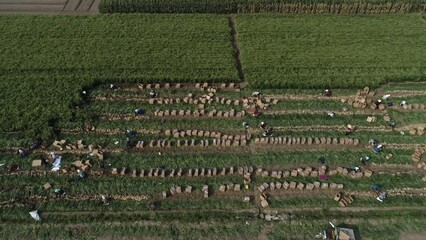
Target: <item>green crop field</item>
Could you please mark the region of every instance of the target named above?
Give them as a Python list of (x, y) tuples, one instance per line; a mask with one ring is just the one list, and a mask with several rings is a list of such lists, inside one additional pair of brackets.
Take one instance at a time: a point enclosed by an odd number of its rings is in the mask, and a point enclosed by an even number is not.
[(261, 14), (257, 15), (241, 15), (237, 17), (238, 34), (243, 68), (247, 79), (251, 85), (259, 87), (301, 87), (308, 88), (329, 87), (340, 88), (349, 87), (376, 86), (382, 83), (407, 80), (418, 81), (426, 79), (426, 47), (426, 23), (418, 14), (385, 16), (383, 15), (365, 16), (307, 15), (286, 15)]
[[(359, 15), (308, 15), (244, 14), (228, 15), (174, 14), (106, 14), (89, 16), (37, 15), (0, 15), (0, 205), (0, 237), (9, 239), (313, 239), (331, 223), (354, 228), (357, 239), (404, 240), (425, 235), (426, 211), (426, 123), (426, 77), (426, 24), (419, 14)], [(304, 5), (299, 1), (204, 1), (181, 6), (182, 1), (104, 1), (113, 11), (130, 12), (119, 8), (132, 6), (132, 11), (158, 12), (161, 6), (173, 3), (166, 11), (173, 12), (203, 11), (214, 9), (218, 12), (239, 2), (239, 12), (266, 12), (334, 11), (341, 7), (340, 13), (360, 13), (364, 10), (384, 12), (414, 12), (422, 2), (413, 1), (391, 2), (378, 0), (365, 2), (355, 1), (317, 1)], [(371, 189), (371, 184), (379, 184), (387, 196), (382, 203), (377, 200), (379, 193)], [(41, 220), (37, 221), (28, 213), (37, 209)], [(333, 96), (325, 96), (324, 87), (333, 89)], [(145, 110), (142, 115), (134, 114), (137, 108)], [(382, 151), (373, 151), (379, 144), (383, 145)], [(42, 145), (32, 148), (35, 139)], [(149, 93), (153, 90), (159, 95), (153, 98)], [(254, 91), (260, 91), (260, 97), (253, 96)]]
[(354, 14), (377, 13), (400, 13), (419, 12), (424, 11), (426, 4), (423, 0), (317, 0), (313, 1), (299, 0), (153, 0), (149, 1), (145, 0), (102, 0), (99, 7), (100, 11), (104, 13), (113, 13), (117, 12), (124, 13), (132, 13), (136, 12), (145, 13), (254, 13), (265, 12), (274, 13), (278, 12), (283, 13), (315, 13)]
[[(82, 104), (81, 91), (101, 82), (180, 82), (197, 82), (213, 81), (226, 82), (238, 80), (233, 53), (227, 16), (209, 15), (123, 15), (71, 16), (13, 16), (1, 15), (0, 20), (1, 41), (0, 50), (2, 57), (0, 61), (0, 87), (2, 94), (0, 115), (5, 117), (0, 118), (0, 129), (4, 131), (25, 130), (34, 135), (41, 134), (45, 136), (51, 135), (59, 122), (84, 121), (87, 117), (70, 113), (72, 107)], [(37, 114), (37, 119), (33, 118)]]
[(2, 43), (1, 52), (9, 58), (2, 58), (0, 64), (2, 76), (63, 75), (76, 76), (86, 76), (98, 79), (109, 78), (139, 79), (147, 81), (206, 81), (233, 81), (237, 80), (232, 54), (232, 46), (230, 40), (227, 16), (200, 15), (99, 15), (74, 17), (66, 16), (1, 16), (0, 26)]

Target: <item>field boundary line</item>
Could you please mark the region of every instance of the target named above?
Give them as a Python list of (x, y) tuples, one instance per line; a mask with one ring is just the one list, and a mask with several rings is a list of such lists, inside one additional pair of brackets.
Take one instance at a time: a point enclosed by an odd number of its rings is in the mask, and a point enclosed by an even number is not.
[(230, 31), (231, 36), (231, 40), (233, 49), (233, 53), (237, 70), (238, 71), (238, 75), (240, 79), (240, 81), (245, 81), (245, 77), (241, 62), (239, 44), (238, 39), (238, 35), (235, 16), (233, 14), (229, 16), (229, 25), (231, 29), (231, 33)]

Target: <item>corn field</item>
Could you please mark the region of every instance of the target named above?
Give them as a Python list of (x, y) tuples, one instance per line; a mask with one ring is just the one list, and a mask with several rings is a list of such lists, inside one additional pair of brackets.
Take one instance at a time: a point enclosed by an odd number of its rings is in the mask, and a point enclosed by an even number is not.
[(224, 14), (233, 13), (308, 13), (355, 14), (396, 13), (404, 13), (421, 12), (426, 9), (426, 3), (423, 1), (412, 1), (408, 0), (404, 1), (379, 1), (369, 0), (359, 1), (355, 0), (351, 1), (342, 1), (338, 0), (332, 1), (323, 0), (315, 1), (291, 0), (205, 0), (201, 1), (195, 0), (102, 0), (98, 9), (103, 13), (112, 13), (116, 12), (129, 13), (134, 13), (139, 12), (144, 13), (220, 13)]

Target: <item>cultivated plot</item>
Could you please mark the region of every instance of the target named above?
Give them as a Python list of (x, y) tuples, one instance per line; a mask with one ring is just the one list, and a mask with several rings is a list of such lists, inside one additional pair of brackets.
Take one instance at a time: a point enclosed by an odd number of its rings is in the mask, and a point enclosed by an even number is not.
[(355, 16), (347, 15), (343, 16), (333, 15), (286, 15), (261, 14), (257, 15), (241, 15), (237, 16), (238, 36), (243, 68), (247, 79), (252, 86), (299, 87), (313, 88), (318, 87), (361, 87), (365, 85), (374, 86), (389, 81), (424, 80), (426, 75), (425, 63), (426, 47), (426, 24), (420, 15), (383, 15)]

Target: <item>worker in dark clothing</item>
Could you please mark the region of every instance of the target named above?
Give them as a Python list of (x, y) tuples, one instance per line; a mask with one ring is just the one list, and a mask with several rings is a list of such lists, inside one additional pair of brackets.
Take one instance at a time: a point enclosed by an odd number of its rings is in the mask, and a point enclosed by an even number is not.
[(126, 130), (126, 134), (128, 138), (132, 138), (136, 136), (136, 132), (132, 130), (128, 129)]
[(135, 116), (138, 115), (143, 115), (144, 114), (144, 110), (142, 109), (135, 109)]
[(261, 93), (257, 91), (256, 91), (252, 93), (252, 97), (257, 97), (258, 99), (261, 95)]
[(373, 146), (373, 150), (375, 153), (379, 153), (383, 151), (383, 145), (381, 144), (377, 144), (379, 145), (375, 145)]
[(319, 161), (321, 164), (325, 164), (326, 160), (324, 157), (320, 157), (319, 160)]
[(101, 200), (102, 204), (106, 206), (107, 205), (109, 205), (109, 198), (107, 196), (103, 195), (101, 195)]
[(85, 178), (87, 178), (87, 173), (79, 169), (77, 171), (78, 175), (78, 179), (81, 180)]
[(331, 97), (332, 95), (332, 90), (328, 89), (325, 89), (324, 94), (324, 96)]
[(113, 90), (117, 90), (118, 88), (116, 85), (112, 84), (110, 84), (110, 89)]
[(253, 113), (252, 115), (253, 117), (257, 117), (261, 114), (260, 113), (257, 108), (256, 108)]
[(21, 158), (26, 157), (27, 154), (25, 150), (21, 148), (19, 148), (18, 153)]
[(63, 196), (65, 194), (65, 190), (61, 188), (57, 188), (59, 189), (55, 189), (54, 191), (57, 196)]
[(31, 146), (30, 150), (31, 149), (38, 149), (41, 145), (41, 141), (37, 139), (38, 140), (33, 140)]
[(348, 124), (346, 128), (345, 129), (345, 135), (347, 135), (351, 134), (354, 130), (353, 126), (349, 124)]
[(126, 145), (128, 149), (131, 148), (131, 142), (130, 138), (127, 138), (126, 141)]
[(365, 157), (361, 157), (360, 160), (364, 165), (368, 165), (367, 164), (370, 158), (367, 156), (363, 156)]
[(375, 109), (378, 109), (380, 104), (381, 104), (382, 101), (380, 99), (378, 101), (377, 99), (374, 103), (375, 107)]
[(260, 128), (264, 130), (265, 130), (265, 129), (267, 126), (265, 122), (261, 122), (260, 124)]
[(272, 130), (270, 127), (266, 127), (266, 128), (263, 133), (264, 138), (265, 137), (271, 134)]
[(372, 184), (370, 188), (374, 191), (380, 191), (381, 190), (381, 186), (378, 184)]
[(158, 92), (157, 94), (154, 90), (151, 90), (149, 94), (150, 96), (150, 98), (157, 98), (159, 96)]
[(369, 142), (369, 144), (373, 146), (374, 145), (378, 144), (379, 143), (378, 140), (374, 139), (370, 139)]

